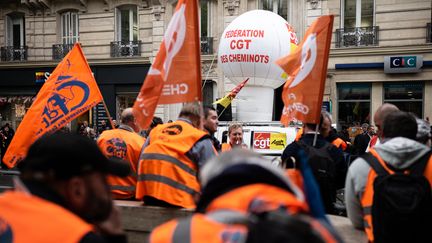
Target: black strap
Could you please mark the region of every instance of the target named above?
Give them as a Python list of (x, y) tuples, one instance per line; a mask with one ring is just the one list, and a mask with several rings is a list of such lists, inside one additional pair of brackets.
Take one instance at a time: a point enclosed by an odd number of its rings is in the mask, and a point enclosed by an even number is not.
[(367, 153), (366, 153), (361, 156), (379, 176), (385, 176), (389, 174), (384, 168), (375, 156), (374, 156), (369, 152)]
[(427, 153), (418, 160), (411, 166), (411, 171), (410, 169), (411, 174), (416, 175), (423, 175), (429, 160), (431, 155), (431, 153), (430, 149)]
[[(382, 176), (389, 175), (388, 171), (384, 169), (384, 168), (375, 156), (374, 156), (369, 152), (361, 156), (373, 169), (378, 175)], [(416, 175), (423, 175), (425, 169), (427, 165), (431, 155), (431, 151), (429, 150), (426, 154), (419, 159), (412, 165), (410, 170), (411, 174)], [(396, 172), (400, 172), (400, 170), (397, 170), (390, 166), (389, 167), (390, 169)]]

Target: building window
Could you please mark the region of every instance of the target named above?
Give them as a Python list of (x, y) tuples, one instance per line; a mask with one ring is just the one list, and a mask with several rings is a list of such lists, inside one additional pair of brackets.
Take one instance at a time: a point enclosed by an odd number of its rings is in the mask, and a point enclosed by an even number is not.
[(206, 55), (213, 54), (213, 38), (211, 34), (211, 1), (209, 0), (202, 0), (204, 1), (200, 1), (201, 8), (200, 9), (200, 36), (201, 54)]
[(214, 95), (214, 90), (215, 82), (211, 80), (207, 80), (202, 82), (203, 87), (202, 91), (203, 99), (203, 104), (205, 105), (212, 106), (212, 104), (215, 100)]
[(6, 15), (6, 45), (9, 46), (13, 46), (14, 48), (18, 48), (24, 46), (25, 44), (25, 25), (24, 16), (21, 14), (13, 14), (9, 15)]
[(365, 27), (370, 27), (374, 25), (374, 0), (342, 0), (343, 8), (343, 18), (342, 27), (346, 28)]
[(286, 21), (288, 18), (288, 1), (286, 0), (260, 0), (259, 3), (259, 9), (270, 11), (275, 13), (279, 15), (285, 19)]
[(76, 12), (69, 11), (61, 14), (61, 32), (62, 44), (73, 44), (79, 41), (79, 26), (78, 13)]
[(116, 41), (138, 41), (138, 27), (137, 6), (133, 5), (125, 5), (116, 8)]
[(375, 16), (374, 7), (374, 0), (341, 0), (341, 29), (336, 29), (336, 41), (335, 46), (338, 47), (363, 46), (373, 45), (374, 46), (378, 45), (378, 39), (379, 30), (378, 26), (374, 26), (374, 14)]
[(338, 100), (338, 121), (339, 125), (343, 125), (350, 126), (354, 124), (370, 123), (371, 87), (371, 83), (344, 83), (342, 84), (337, 84)]
[(423, 108), (424, 86), (424, 82), (409, 82), (405, 83), (384, 83), (384, 103), (391, 103), (397, 106), (400, 110), (413, 113), (422, 119), (423, 115)]

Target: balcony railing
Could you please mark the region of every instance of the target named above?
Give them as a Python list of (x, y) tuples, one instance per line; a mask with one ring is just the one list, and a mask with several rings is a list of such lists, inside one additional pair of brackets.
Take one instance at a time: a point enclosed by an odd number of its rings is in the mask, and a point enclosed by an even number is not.
[(200, 40), (201, 46), (201, 54), (206, 55), (213, 54), (213, 37), (211, 37), (201, 36)]
[(432, 26), (431, 23), (427, 23), (426, 32), (427, 36), (426, 34), (426, 42), (428, 43), (432, 43), (432, 29), (431, 31)]
[(52, 56), (53, 60), (60, 60), (64, 58), (68, 52), (72, 49), (74, 44), (54, 44), (52, 47)]
[(352, 28), (336, 29), (336, 48), (346, 47), (369, 46), (378, 46), (379, 37), (378, 39), (379, 27), (377, 26), (373, 26), (369, 27), (360, 27)]
[(112, 41), (110, 45), (111, 53), (111, 57), (127, 57), (140, 56), (141, 54), (141, 41)]
[(27, 59), (28, 51), (28, 47), (26, 46), (4, 46), (6, 47), (1, 47), (0, 50), (1, 60), (4, 61), (26, 61)]

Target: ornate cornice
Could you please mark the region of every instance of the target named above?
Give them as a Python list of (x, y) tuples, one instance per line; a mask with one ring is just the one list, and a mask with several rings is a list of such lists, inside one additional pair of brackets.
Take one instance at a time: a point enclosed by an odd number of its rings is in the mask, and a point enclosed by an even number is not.
[(240, 0), (223, 0), (223, 3), (228, 12), (228, 14), (232, 16), (233, 15), (234, 15), (236, 7), (237, 8), (239, 8), (240, 4)]
[(375, 47), (349, 48), (337, 48), (331, 49), (330, 53), (330, 57), (341, 57), (362, 56), (371, 56), (388, 55), (413, 54), (417, 54), (432, 53), (432, 44), (423, 44), (425, 45), (405, 46), (397, 46)]

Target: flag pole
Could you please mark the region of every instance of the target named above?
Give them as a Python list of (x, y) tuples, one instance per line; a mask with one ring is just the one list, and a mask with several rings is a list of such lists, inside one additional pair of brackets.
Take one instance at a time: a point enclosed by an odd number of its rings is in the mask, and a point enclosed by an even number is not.
[(225, 107), (224, 108), (218, 116), (218, 120), (222, 114), (228, 107), (229, 106)]
[(104, 100), (103, 98), (102, 101), (102, 102), (104, 106), (104, 108), (108, 116), (109, 121), (112, 129), (116, 129), (115, 128), (114, 124), (111, 118), (111, 116)]
[(315, 147), (317, 139), (317, 136), (319, 128), (319, 124), (316, 124), (316, 126), (313, 142), (313, 147)]
[(202, 86), (202, 91), (204, 88), (206, 83), (210, 72), (213, 65), (214, 61), (216, 57), (216, 53), (213, 58), (209, 68), (206, 75), (204, 82), (204, 84)]

